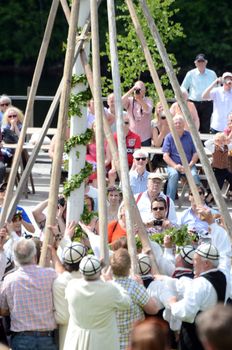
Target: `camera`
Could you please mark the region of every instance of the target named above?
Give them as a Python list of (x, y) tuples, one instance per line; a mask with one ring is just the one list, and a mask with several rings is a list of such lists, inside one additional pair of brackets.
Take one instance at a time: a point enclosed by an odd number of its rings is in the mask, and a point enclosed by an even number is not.
[(135, 94), (139, 95), (141, 93), (141, 89), (140, 88), (136, 88), (138, 89), (135, 89)]
[(153, 221), (153, 225), (156, 226), (162, 226), (163, 222), (163, 220), (160, 220), (156, 219)]
[(58, 204), (63, 207), (65, 206), (65, 198), (64, 197), (60, 197), (59, 199), (58, 197)]

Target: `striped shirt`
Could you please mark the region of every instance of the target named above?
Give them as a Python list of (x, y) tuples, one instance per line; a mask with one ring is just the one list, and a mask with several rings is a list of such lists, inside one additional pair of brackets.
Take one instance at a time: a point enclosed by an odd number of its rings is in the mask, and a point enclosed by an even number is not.
[(149, 300), (149, 296), (144, 286), (140, 284), (134, 280), (128, 277), (115, 277), (114, 281), (123, 287), (127, 292), (130, 296), (132, 301), (129, 309), (124, 311), (116, 311), (117, 320), (120, 336), (120, 350), (126, 350), (129, 344), (129, 335), (132, 328), (134, 322), (138, 320), (143, 320), (144, 316), (143, 307), (147, 304)]
[(11, 320), (11, 330), (17, 332), (35, 330), (52, 330), (56, 328), (56, 324), (53, 313), (54, 313), (53, 307), (52, 290), (53, 282), (57, 275), (54, 269), (48, 268), (43, 268), (36, 265), (25, 265), (20, 267), (14, 272), (6, 276), (1, 286), (0, 303), (0, 309), (9, 309)]

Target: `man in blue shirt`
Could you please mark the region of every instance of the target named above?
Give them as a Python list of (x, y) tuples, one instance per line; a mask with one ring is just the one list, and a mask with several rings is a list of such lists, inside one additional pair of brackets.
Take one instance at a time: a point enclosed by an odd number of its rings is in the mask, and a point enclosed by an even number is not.
[(210, 129), (210, 120), (213, 109), (213, 105), (212, 101), (203, 101), (202, 97), (202, 93), (208, 88), (217, 77), (216, 73), (212, 70), (205, 68), (208, 62), (204, 54), (198, 54), (195, 60), (195, 64), (196, 68), (189, 71), (186, 75), (182, 83), (181, 87), (187, 90), (189, 94), (189, 100), (193, 102), (197, 110), (200, 122), (200, 127), (199, 131), (203, 133), (208, 133)]
[(134, 159), (132, 168), (129, 173), (129, 176), (130, 184), (133, 194), (135, 194), (143, 192), (147, 190), (147, 185), (148, 175), (151, 173), (146, 170), (146, 166), (148, 162), (148, 153), (140, 149), (137, 149), (133, 154), (133, 159)]
[[(185, 175), (185, 170), (182, 164), (181, 159), (175, 144), (173, 137), (170, 132), (164, 139), (164, 143), (162, 148), (164, 161), (167, 163), (168, 180), (167, 189), (167, 194), (171, 199), (175, 200), (179, 177)], [(191, 172), (194, 179), (196, 185), (200, 185), (200, 179), (195, 165), (198, 160), (198, 156), (190, 134), (188, 131), (184, 130), (185, 123), (184, 119), (181, 115), (177, 115), (173, 118), (173, 122), (179, 137), (187, 158), (189, 167), (191, 168)]]

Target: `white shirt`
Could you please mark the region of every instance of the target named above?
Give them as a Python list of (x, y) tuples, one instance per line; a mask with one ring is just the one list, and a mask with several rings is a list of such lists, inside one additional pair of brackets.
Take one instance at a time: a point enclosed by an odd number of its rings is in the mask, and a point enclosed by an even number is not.
[[(149, 222), (153, 220), (154, 219), (151, 208), (151, 201), (148, 195), (148, 191), (145, 191), (141, 196), (138, 202), (136, 201), (139, 195), (140, 194), (135, 195), (135, 200), (137, 204), (143, 222)], [(174, 226), (177, 222), (177, 218), (176, 214), (175, 207), (173, 200), (169, 197), (169, 210), (168, 219)], [(159, 196), (163, 197), (167, 202), (167, 196), (162, 192), (160, 192)]]
[(232, 110), (232, 90), (226, 91), (225, 91), (223, 87), (216, 87), (211, 90), (210, 95), (210, 99), (213, 100), (213, 111), (211, 119), (211, 123), (210, 127), (218, 131), (222, 131), (226, 128), (228, 115)]

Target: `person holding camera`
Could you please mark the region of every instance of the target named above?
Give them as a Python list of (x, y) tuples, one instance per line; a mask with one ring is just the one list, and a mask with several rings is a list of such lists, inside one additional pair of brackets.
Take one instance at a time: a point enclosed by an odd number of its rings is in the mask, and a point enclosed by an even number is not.
[(129, 91), (123, 95), (122, 100), (123, 107), (125, 108), (129, 117), (130, 123), (130, 127), (131, 131), (140, 136), (142, 144), (142, 146), (151, 146), (151, 135), (152, 131), (151, 128), (151, 124), (153, 104), (152, 99), (145, 97), (145, 91), (146, 93), (145, 84), (141, 81), (137, 81), (133, 87)]
[(167, 215), (167, 203), (166, 201), (163, 197), (159, 196), (161, 197), (156, 197), (152, 202), (151, 204), (151, 208), (153, 216), (153, 220), (145, 225), (148, 227), (147, 232), (151, 234), (156, 233), (160, 233), (164, 231), (169, 228), (173, 227), (173, 224), (168, 220)]
[[(218, 132), (223, 132), (227, 125), (228, 114), (232, 111), (232, 72), (226, 72), (219, 78), (215, 79), (213, 83), (203, 92), (202, 96), (203, 100), (213, 100), (213, 110), (210, 127), (210, 131), (213, 135)], [(217, 84), (222, 85), (221, 87)]]

